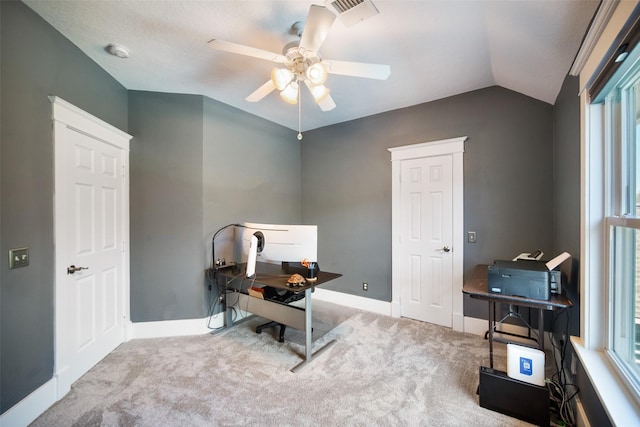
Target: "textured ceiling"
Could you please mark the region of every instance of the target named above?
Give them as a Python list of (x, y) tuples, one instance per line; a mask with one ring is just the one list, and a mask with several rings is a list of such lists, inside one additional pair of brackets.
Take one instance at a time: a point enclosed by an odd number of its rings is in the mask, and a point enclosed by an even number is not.
[[(322, 112), (305, 91), (302, 95), (302, 130), (307, 130), (430, 101), (494, 85), (498, 85), (548, 103), (553, 104), (600, 2), (587, 0), (532, 0), (470, 1), (454, 0), (430, 1), (373, 0), (380, 14), (348, 27), (336, 19), (319, 53), (323, 59), (389, 64), (392, 75), (385, 81), (331, 74), (326, 83), (337, 106), (333, 111)], [(292, 24), (305, 19), (311, 4), (326, 5), (323, 1), (214, 0), (208, 1), (168, 1), (24, 0), (27, 5), (46, 20), (125, 87), (134, 90), (203, 95), (292, 129), (298, 130), (298, 107), (284, 103), (275, 91), (258, 103), (248, 103), (244, 98), (268, 80), (273, 62), (210, 49), (206, 43), (214, 38), (280, 53), (285, 44), (298, 38), (289, 32)], [(111, 42), (129, 48), (130, 58), (122, 59), (109, 55), (104, 49)]]

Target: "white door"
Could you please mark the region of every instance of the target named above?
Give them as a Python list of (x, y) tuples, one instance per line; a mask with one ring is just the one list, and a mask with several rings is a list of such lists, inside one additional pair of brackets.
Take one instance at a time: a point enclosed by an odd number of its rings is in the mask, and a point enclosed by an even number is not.
[(465, 137), (392, 148), (393, 176), (392, 234), (393, 238), (392, 261), (392, 315), (406, 317), (463, 330), (463, 307), (462, 285), (463, 245), (462, 234), (463, 220), (462, 207), (463, 201), (462, 156)]
[(450, 155), (405, 160), (401, 161), (401, 219), (400, 258), (402, 277), (401, 309), (403, 316), (450, 327), (452, 326), (452, 217), (452, 160)]
[[(54, 103), (55, 177), (56, 306), (56, 372), (60, 397), (69, 390), (70, 385), (126, 339), (125, 325), (129, 315), (128, 228), (128, 191), (127, 166), (129, 137), (57, 98)], [(98, 122), (86, 121), (89, 117)], [(126, 149), (122, 145), (124, 138)]]

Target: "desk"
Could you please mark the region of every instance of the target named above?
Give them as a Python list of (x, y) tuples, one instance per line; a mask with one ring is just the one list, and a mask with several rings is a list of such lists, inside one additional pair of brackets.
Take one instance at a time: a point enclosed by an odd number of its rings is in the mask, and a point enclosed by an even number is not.
[[(503, 303), (518, 306), (538, 309), (539, 313), (538, 324), (538, 347), (544, 352), (544, 310), (552, 311), (566, 308), (572, 306), (572, 302), (564, 295), (559, 295), (553, 294), (549, 300), (541, 300), (516, 296), (511, 296), (488, 292), (488, 265), (481, 265), (476, 266), (471, 277), (464, 283), (462, 292), (475, 299), (484, 300), (489, 302), (489, 317), (488, 319), (489, 327), (488, 331), (490, 359), (490, 368), (493, 368), (493, 349), (494, 333), (502, 333), (496, 329), (496, 321), (495, 317), (496, 309), (496, 303)], [(495, 341), (504, 342), (513, 342), (509, 340), (499, 338)]]
[[(292, 287), (287, 284), (287, 280), (293, 272), (287, 272), (281, 265), (257, 262), (256, 267), (256, 273), (255, 280), (246, 278), (246, 264), (241, 264), (233, 269), (220, 269), (215, 273), (225, 279), (226, 296), (224, 294), (225, 327), (229, 327), (233, 324), (231, 307), (227, 303), (227, 294), (232, 293), (238, 295), (238, 306), (248, 312), (305, 332), (305, 352), (303, 361), (290, 370), (296, 372), (312, 360), (316, 356), (336, 342), (331, 341), (315, 352), (312, 352), (312, 292), (315, 287), (342, 276), (341, 274), (319, 271), (315, 282), (307, 282), (302, 286)], [(291, 305), (280, 302), (252, 297), (248, 295), (247, 290), (251, 286), (270, 286), (279, 290), (285, 290), (297, 293), (304, 293), (305, 303), (304, 308)]]

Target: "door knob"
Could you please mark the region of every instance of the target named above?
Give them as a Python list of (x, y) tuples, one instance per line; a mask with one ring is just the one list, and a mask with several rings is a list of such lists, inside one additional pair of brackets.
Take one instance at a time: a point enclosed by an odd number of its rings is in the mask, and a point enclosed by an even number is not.
[(67, 274), (73, 274), (77, 271), (79, 271), (89, 269), (89, 267), (77, 267), (74, 265), (72, 265), (67, 268)]
[(449, 246), (445, 246), (441, 249), (445, 252), (450, 252), (450, 250), (451, 250)]

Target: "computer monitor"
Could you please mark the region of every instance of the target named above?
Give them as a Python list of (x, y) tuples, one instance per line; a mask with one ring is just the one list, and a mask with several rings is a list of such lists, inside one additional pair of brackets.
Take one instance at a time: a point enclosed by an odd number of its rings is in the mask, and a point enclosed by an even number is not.
[(252, 236), (259, 240), (256, 248), (257, 261), (276, 264), (283, 262), (300, 262), (304, 259), (317, 263), (317, 225), (262, 224), (245, 222), (242, 229), (241, 237), (242, 253), (247, 255), (249, 260)]

